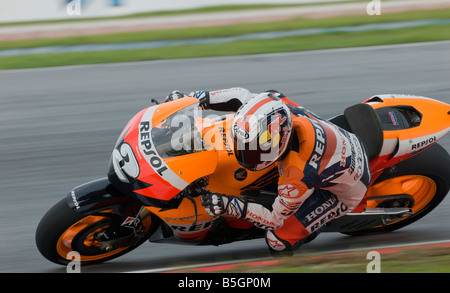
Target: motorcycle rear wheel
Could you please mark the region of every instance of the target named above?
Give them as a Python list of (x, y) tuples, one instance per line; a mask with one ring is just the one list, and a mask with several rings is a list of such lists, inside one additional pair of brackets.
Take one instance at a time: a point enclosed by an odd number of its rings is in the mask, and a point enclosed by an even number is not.
[(381, 207), (385, 208), (394, 207), (407, 207), (412, 209), (413, 214), (382, 226), (378, 226), (367, 229), (349, 232), (345, 232), (344, 234), (356, 236), (372, 233), (377, 233), (390, 232), (402, 228), (415, 222), (429, 213), (439, 205), (449, 192), (450, 188), (450, 156), (440, 145), (436, 144), (425, 151), (399, 164), (390, 170), (381, 175), (369, 189), (368, 194), (367, 207), (372, 208)]
[(147, 240), (156, 229), (158, 224), (153, 214), (146, 218), (145, 228), (145, 236), (136, 238), (132, 245), (126, 245), (108, 250), (103, 249), (95, 236), (110, 227), (112, 223), (112, 219), (106, 215), (113, 210), (104, 210), (105, 216), (101, 216), (102, 212), (92, 215), (84, 215), (76, 212), (68, 206), (64, 198), (51, 208), (44, 216), (37, 227), (35, 239), (38, 249), (45, 258), (57, 264), (66, 265), (72, 261), (72, 257), (68, 257), (68, 254), (73, 251), (79, 253), (81, 265), (101, 263), (118, 257), (129, 252), (137, 247)]

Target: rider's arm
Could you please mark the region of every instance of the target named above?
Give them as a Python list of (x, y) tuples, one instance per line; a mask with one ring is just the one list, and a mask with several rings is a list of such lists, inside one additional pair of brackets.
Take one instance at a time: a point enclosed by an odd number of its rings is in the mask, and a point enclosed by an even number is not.
[(245, 218), (253, 223), (257, 226), (264, 229), (269, 230), (277, 229), (283, 225), (284, 221), (297, 211), (305, 200), (313, 193), (314, 189), (303, 182), (305, 177), (301, 168), (306, 163), (299, 157), (298, 153), (291, 151), (283, 160), (279, 165), (279, 169), (280, 177), (278, 185), (278, 195), (272, 205), (271, 210), (257, 203), (248, 203), (246, 216)]
[(292, 148), (282, 161), (280, 161), (278, 167), (280, 176), (278, 184), (278, 195), (270, 208), (266, 207), (262, 204), (254, 202), (249, 202), (244, 198), (215, 194), (202, 198), (202, 204), (210, 215), (217, 216), (224, 214), (239, 218), (244, 218), (252, 222), (257, 226), (263, 229), (270, 230), (279, 228), (283, 225), (284, 221), (297, 211), (305, 200), (314, 192), (314, 187), (321, 179), (314, 167), (311, 167), (311, 163), (319, 163), (320, 158), (314, 158), (316, 147), (315, 130), (311, 123), (307, 121), (300, 122), (295, 120), (293, 124), (297, 136), (293, 139), (298, 139), (298, 145)]
[[(200, 107), (205, 110), (209, 109), (219, 111), (227, 111), (236, 112), (239, 108), (242, 105), (257, 95), (244, 88), (238, 87), (233, 88), (219, 90), (209, 91), (204, 90), (192, 92), (188, 95), (197, 98), (200, 102)], [(291, 101), (285, 96), (281, 93), (275, 90), (268, 90), (265, 92), (270, 92), (274, 95), (282, 99), (284, 103), (297, 107), (298, 105)], [(180, 91), (176, 90), (167, 96), (165, 102), (178, 99), (187, 96)]]
[(292, 138), (298, 141), (298, 145), (293, 140), (291, 151), (279, 162), (278, 167), (280, 177), (278, 183), (278, 195), (272, 205), (272, 210), (266, 208), (261, 205), (253, 203), (248, 203), (246, 218), (262, 228), (269, 229), (276, 229), (282, 226), (284, 221), (298, 210), (305, 200), (314, 192), (314, 188), (321, 179), (317, 171), (310, 164), (315, 153), (316, 147), (315, 131), (313, 125), (306, 119), (295, 120), (293, 124), (294, 130), (297, 134)]
[(229, 111), (236, 112), (239, 108), (242, 105), (255, 96), (257, 94), (253, 94), (248, 90), (244, 88), (237, 87), (235, 88), (226, 89), (211, 91), (196, 91), (190, 94), (190, 95), (200, 100), (200, 104), (203, 109), (208, 109), (220, 111)]

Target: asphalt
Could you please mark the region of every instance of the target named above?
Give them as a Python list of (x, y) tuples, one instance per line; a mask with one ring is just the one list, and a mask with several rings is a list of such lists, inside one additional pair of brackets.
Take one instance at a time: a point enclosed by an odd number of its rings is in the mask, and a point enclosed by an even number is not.
[[(403, 93), (427, 96), (450, 103), (450, 87), (447, 80), (450, 75), (450, 41), (390, 46), (314, 51), (294, 53), (144, 62), (0, 71), (0, 192), (1, 196), (0, 215), (0, 272), (66, 272), (65, 268), (48, 262), (38, 253), (34, 240), (34, 233), (40, 219), (51, 206), (65, 196), (72, 187), (93, 179), (104, 177), (110, 155), (117, 137), (130, 118), (141, 109), (148, 106), (152, 97), (161, 100), (171, 91), (177, 89), (187, 92), (198, 89), (217, 89), (239, 86), (245, 87), (254, 92), (277, 89), (322, 117), (329, 118), (341, 112), (348, 106), (362, 101), (375, 94), (390, 93)], [(84, 268), (82, 272), (118, 272), (154, 269), (186, 263), (224, 261), (268, 256), (264, 241), (257, 240), (215, 247), (203, 247), (150, 244), (146, 243), (129, 254), (105, 264)], [(450, 233), (449, 197), (433, 212), (413, 225), (389, 234), (352, 237), (341, 234), (323, 233), (314, 241), (305, 246), (301, 253), (310, 251), (326, 253), (330, 251), (449, 240)], [(440, 142), (450, 152), (450, 136)]]

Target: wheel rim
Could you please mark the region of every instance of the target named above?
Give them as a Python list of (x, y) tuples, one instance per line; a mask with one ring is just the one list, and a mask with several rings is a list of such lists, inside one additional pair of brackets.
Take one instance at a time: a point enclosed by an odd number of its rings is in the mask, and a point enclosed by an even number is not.
[(393, 205), (396, 207), (408, 207), (412, 209), (414, 215), (418, 214), (426, 208), (432, 200), (436, 193), (437, 189), (436, 183), (429, 177), (421, 175), (407, 175), (386, 180), (371, 187), (368, 192), (367, 201), (367, 208), (374, 208), (386, 205)]
[[(57, 242), (57, 251), (60, 256), (65, 259), (72, 260), (67, 258), (68, 252), (74, 251), (73, 244), (75, 238), (84, 230), (85, 235), (77, 243), (81, 240), (83, 248), (82, 252), (76, 251), (80, 253), (80, 258), (81, 262), (86, 262), (98, 260), (110, 257), (123, 251), (130, 247), (128, 246), (119, 248), (106, 252), (101, 251), (99, 242), (95, 238), (95, 234), (109, 227), (109, 220), (107, 217), (99, 216), (87, 216), (69, 227), (60, 237)], [(86, 252), (90, 250), (92, 252)]]

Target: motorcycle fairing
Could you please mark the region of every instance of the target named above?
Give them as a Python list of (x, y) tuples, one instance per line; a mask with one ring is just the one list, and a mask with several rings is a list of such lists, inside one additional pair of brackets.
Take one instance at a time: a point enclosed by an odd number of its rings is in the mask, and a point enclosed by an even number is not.
[(114, 187), (107, 178), (102, 178), (85, 183), (74, 188), (67, 194), (66, 201), (69, 207), (79, 213), (84, 214), (93, 214), (103, 210), (107, 207), (115, 211), (116, 214), (126, 216), (135, 215), (128, 208), (134, 206), (132, 199), (129, 197), (124, 195)]
[[(162, 207), (169, 207), (168, 201), (173, 199), (186, 187), (193, 181), (206, 175), (213, 173), (217, 163), (217, 155), (215, 150), (207, 150), (201, 149), (200, 151), (181, 154), (176, 154), (175, 158), (168, 156), (162, 157), (158, 142), (154, 141), (156, 128), (164, 126), (168, 118), (182, 110), (191, 107), (198, 108), (198, 100), (194, 98), (186, 98), (179, 101), (170, 102), (147, 108), (141, 111), (128, 123), (117, 142), (112, 154), (109, 166), (108, 177), (121, 191), (136, 198), (144, 204)], [(186, 164), (192, 168), (185, 168)]]
[[(425, 137), (437, 135), (436, 140), (448, 132), (449, 126), (442, 127), (435, 133), (425, 133), (435, 129), (424, 122), (423, 117), (433, 115), (421, 108), (430, 107), (434, 111), (446, 113), (450, 110), (442, 107), (448, 105), (429, 99), (419, 103), (409, 100), (401, 101), (399, 95), (395, 98), (397, 102), (392, 102), (392, 96), (378, 96), (364, 102), (364, 107), (370, 106), (372, 112), (376, 114), (374, 120), (381, 125), (380, 134), (381, 150), (377, 149), (375, 158), (370, 162), (373, 172), (379, 170), (373, 177), (374, 181), (387, 168), (398, 163), (399, 161), (414, 155), (414, 152), (409, 152), (398, 158), (401, 140), (409, 143), (414, 142), (416, 138), (422, 139), (414, 136), (422, 130)], [(216, 136), (213, 146), (217, 153), (217, 164), (209, 179), (208, 190), (215, 192), (239, 196), (241, 191), (276, 171), (276, 166), (272, 169), (255, 172), (248, 171), (244, 180), (238, 180), (234, 175), (240, 167), (234, 158), (233, 149), (226, 146), (231, 138), (229, 134), (232, 116), (224, 116), (221, 120), (214, 121), (208, 130), (212, 129)], [(146, 199), (148, 209), (162, 219), (171, 229), (177, 237), (192, 241), (197, 241), (206, 234), (210, 227), (212, 219), (203, 209), (199, 198), (193, 198), (194, 202), (188, 199), (171, 195), (166, 197), (171, 201), (158, 200), (165, 203), (167, 208), (161, 209), (162, 205), (155, 202), (158, 197), (153, 195), (144, 195), (134, 192), (134, 194)], [(136, 126), (143, 122), (142, 126), (144, 131), (151, 122), (152, 127), (159, 125), (168, 117), (181, 109), (197, 102), (188, 97), (177, 101), (178, 106), (167, 103), (161, 105), (158, 112), (155, 107), (151, 110), (147, 109), (137, 117), (133, 127), (127, 127), (124, 131), (124, 143), (131, 132), (136, 131)], [(202, 168), (211, 162), (204, 160), (192, 160), (192, 154), (186, 154), (186, 162), (193, 165), (185, 165), (180, 156), (163, 158), (167, 165), (177, 174), (176, 170), (183, 170), (178, 176), (187, 183), (193, 180), (192, 174), (185, 173), (183, 167), (189, 166), (186, 170)], [(407, 118), (411, 121), (404, 121), (401, 111), (406, 110), (417, 114)], [(366, 202), (364, 198), (359, 207), (352, 212), (357, 213), (366, 211)], [(383, 122), (383, 115), (388, 115), (392, 124), (390, 128)], [(144, 144), (143, 148), (133, 148), (139, 150), (138, 155), (143, 157), (143, 153), (146, 149)], [(402, 105), (413, 105), (418, 108), (405, 109)], [(152, 187), (142, 188), (133, 191), (152, 190)], [(143, 140), (130, 144), (139, 146)], [(199, 213), (194, 218), (195, 210), (196, 205)], [(135, 184), (139, 185), (139, 178), (135, 179)], [(448, 114), (440, 120), (448, 119)], [(371, 127), (363, 123), (362, 127)], [(437, 126), (441, 122), (434, 121)], [(193, 231), (197, 233), (184, 233)], [(420, 123), (416, 120), (418, 116)], [(178, 193), (176, 189), (173, 194)], [(345, 124), (349, 123), (344, 119)], [(274, 178), (269, 181), (277, 180)]]
[(383, 144), (377, 158), (371, 162), (371, 172), (375, 173), (394, 165), (426, 149), (450, 132), (450, 106), (445, 103), (429, 98), (417, 96), (403, 95), (377, 95), (363, 102), (375, 109), (383, 129)]

